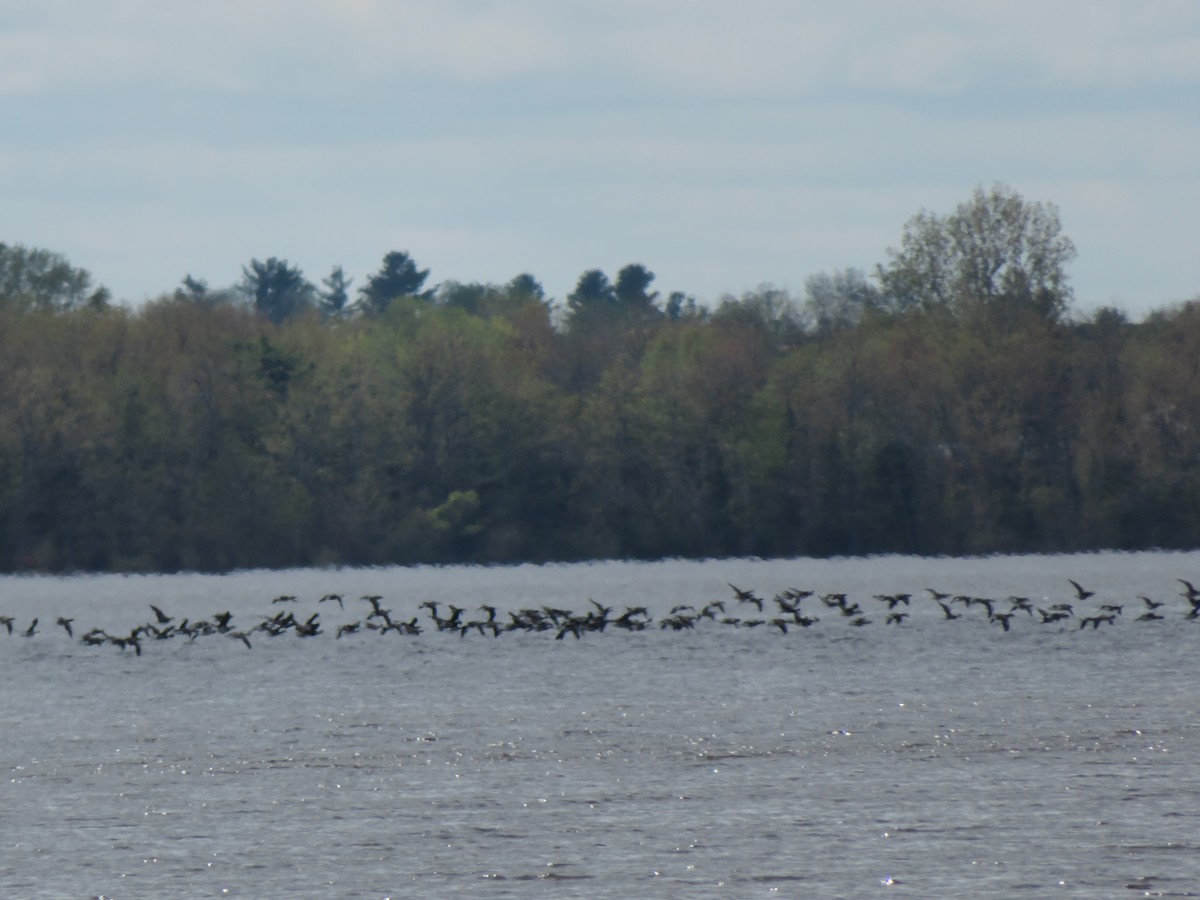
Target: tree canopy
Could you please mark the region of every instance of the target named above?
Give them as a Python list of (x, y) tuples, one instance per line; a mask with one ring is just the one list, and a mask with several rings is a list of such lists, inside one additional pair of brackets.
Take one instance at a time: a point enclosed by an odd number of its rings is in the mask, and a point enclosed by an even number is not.
[(270, 257), (264, 262), (254, 258), (243, 269), (241, 289), (250, 299), (258, 312), (275, 322), (281, 322), (313, 306), (316, 298), (316, 289), (304, 276), (300, 269), (274, 257)]
[(420, 269), (406, 251), (391, 251), (385, 255), (380, 271), (368, 277), (366, 284), (360, 291), (363, 308), (370, 314), (382, 314), (394, 300), (404, 297), (413, 297), (429, 300), (434, 292), (422, 290), (430, 271)]
[(0, 307), (22, 311), (67, 311), (84, 307), (102, 308), (108, 305), (111, 295), (105, 287), (93, 287), (92, 276), (86, 270), (72, 266), (62, 255), (48, 250), (0, 243)]
[(855, 268), (813, 275), (801, 297), (769, 284), (724, 298), (711, 310), (675, 290), (661, 307), (651, 270), (633, 262), (611, 279), (599, 268), (583, 272), (560, 322), (537, 279), (524, 273), (503, 284), (443, 281), (433, 289), (407, 253), (391, 255), (352, 305), (349, 278), (336, 267), (318, 293), (297, 268), (274, 256), (245, 266), (241, 293), (216, 290), (190, 275), (175, 292), (134, 310), (88, 303), (96, 288), (60, 257), (3, 247), (0, 258), (72, 276), (42, 296), (11, 276), (0, 306), (0, 570), (223, 570), (235, 567), (724, 555), (941, 554), (1200, 547), (1200, 298), (1133, 322), (1115, 309), (1072, 315), (1065, 266), (1073, 250), (1050, 206), (1030, 204), (1000, 185), (976, 195), (947, 217), (922, 212), (905, 226), (899, 249), (870, 277)]
[(963, 316), (981, 309), (1003, 315), (1030, 313), (1055, 322), (1067, 312), (1072, 296), (1064, 266), (1076, 255), (1074, 244), (1062, 232), (1058, 211), (1052, 204), (1026, 201), (1019, 193), (1006, 185), (996, 184), (988, 190), (978, 187), (971, 198), (946, 217), (922, 210), (905, 225), (900, 248), (889, 250), (890, 262), (876, 271), (887, 301), (896, 309), (941, 308)]

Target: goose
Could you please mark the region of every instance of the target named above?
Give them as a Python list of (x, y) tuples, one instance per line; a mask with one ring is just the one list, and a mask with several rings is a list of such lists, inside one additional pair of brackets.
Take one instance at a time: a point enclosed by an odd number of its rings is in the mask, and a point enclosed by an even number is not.
[(751, 603), (755, 605), (761, 613), (764, 607), (763, 600), (750, 591), (743, 590), (730, 583), (727, 583), (734, 592), (737, 600), (741, 603)]
[(1033, 616), (1034, 608), (1031, 599), (1026, 597), (1013, 596), (1009, 598), (1012, 604), (1009, 612), (1013, 612), (1020, 610), (1027, 612), (1031, 618)]
[(1083, 588), (1078, 582), (1072, 579), (1068, 579), (1069, 583), (1074, 587), (1077, 599), (1081, 601), (1085, 600), (1094, 595), (1094, 592)]
[[(382, 595), (364, 595), (361, 599), (369, 603), (372, 607), (372, 615), (378, 615), (382, 613), (380, 602)], [(433, 604), (431, 600), (426, 602), (432, 606), (435, 619), (436, 617), (436, 604)]]

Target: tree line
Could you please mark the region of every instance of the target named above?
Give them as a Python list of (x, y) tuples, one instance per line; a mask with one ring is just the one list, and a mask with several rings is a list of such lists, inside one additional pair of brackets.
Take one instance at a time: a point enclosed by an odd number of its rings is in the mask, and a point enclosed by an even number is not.
[(1075, 316), (1065, 267), (1075, 252), (1052, 207), (995, 184), (946, 215), (920, 212), (873, 273), (851, 270), (814, 275), (800, 298), (768, 286), (705, 307), (681, 292), (660, 296), (649, 268), (631, 263), (614, 277), (590, 269), (560, 305), (527, 273), (503, 285), (445, 282), (433, 288), (407, 252), (392, 252), (358, 292), (338, 268), (317, 289), (286, 261), (251, 261), (236, 288), (216, 291), (188, 276), (178, 290), (133, 310), (114, 305), (90, 277), (54, 254), (0, 243), (0, 570), (226, 570), (258, 566), (872, 553), (960, 554), (1200, 546), (1200, 300), (1161, 310), (1135, 324), (1114, 308)]

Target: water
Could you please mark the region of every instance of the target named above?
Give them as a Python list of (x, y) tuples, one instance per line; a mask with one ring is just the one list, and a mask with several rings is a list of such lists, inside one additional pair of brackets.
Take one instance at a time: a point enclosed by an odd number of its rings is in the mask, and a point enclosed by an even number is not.
[[(15, 635), (0, 634), (0, 677), (4, 685), (0, 751), (0, 897), (552, 896), (557, 897), (1083, 897), (1200, 896), (1200, 695), (1195, 691), (1200, 622), (1186, 620), (1179, 577), (1200, 581), (1200, 554), (1102, 554), (1068, 557), (674, 562), (535, 567), (246, 572), (230, 576), (0, 578), (0, 614), (14, 616)], [(334, 638), (337, 625), (365, 619), (371, 592), (399, 618), (428, 617), (421, 601), (514, 609), (546, 605), (586, 612), (592, 605), (647, 605), (656, 627), (556, 639), (555, 632), (405, 636), (365, 632)], [(676, 633), (656, 626), (676, 604), (725, 600), (729, 614), (752, 619), (757, 611), (733, 602), (729, 582), (768, 597), (788, 587), (850, 594), (874, 623), (860, 629), (812, 596), (802, 606), (822, 621), (808, 629), (740, 628), (710, 622)], [(319, 610), (326, 632), (312, 639), (251, 633), (252, 649), (224, 635), (142, 642), (143, 653), (78, 643), (79, 634), (96, 626), (118, 635), (154, 618), (149, 603), (194, 621), (229, 609), (235, 627), (252, 626), (287, 605), (269, 601), (293, 593), (299, 620)], [(975, 606), (948, 622), (923, 588), (994, 598), (1028, 594), (1041, 607), (1073, 600), (1069, 577), (1096, 591), (1078, 610), (1125, 604), (1117, 624), (1079, 631), (1077, 619), (1045, 626), (1019, 612), (1007, 633)], [(884, 626), (885, 607), (873, 594), (912, 592), (911, 618)], [(1140, 594), (1165, 603), (1163, 622), (1140, 622)], [(331, 590), (346, 596), (346, 609), (317, 600)], [(59, 615), (74, 617), (75, 640), (53, 622)], [(41, 621), (33, 638), (19, 636), (34, 615)]]

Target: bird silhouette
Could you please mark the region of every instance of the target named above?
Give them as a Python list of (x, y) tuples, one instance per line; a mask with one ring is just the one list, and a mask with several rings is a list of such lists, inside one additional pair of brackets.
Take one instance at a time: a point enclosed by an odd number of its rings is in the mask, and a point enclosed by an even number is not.
[(728, 582), (730, 588), (732, 589), (739, 603), (751, 603), (755, 605), (761, 613), (764, 607), (764, 603), (762, 599), (757, 596), (751, 591), (741, 589)]
[(1094, 592), (1083, 588), (1078, 582), (1072, 579), (1068, 579), (1069, 583), (1074, 587), (1077, 599), (1081, 601), (1086, 599), (1094, 595)]

